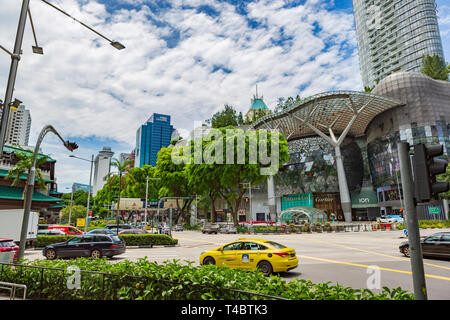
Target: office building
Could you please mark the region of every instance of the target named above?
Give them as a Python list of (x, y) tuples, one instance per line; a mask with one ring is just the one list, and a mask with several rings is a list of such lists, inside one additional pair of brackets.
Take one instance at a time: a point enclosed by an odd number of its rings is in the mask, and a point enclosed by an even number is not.
[(115, 152), (112, 152), (110, 147), (104, 147), (98, 154), (95, 158), (94, 163), (93, 191), (93, 196), (95, 196), (97, 192), (102, 189), (106, 182), (104, 179), (110, 171), (111, 163), (111, 159)]
[(381, 80), (387, 76), (398, 71), (421, 72), (423, 55), (437, 55), (444, 59), (436, 12), (436, 4), (434, 0), (413, 1), (409, 0), (389, 0), (385, 1), (353, 0), (353, 6), (356, 28), (362, 78), (364, 86), (373, 87)]
[(30, 110), (26, 109), (24, 105), (21, 105), (16, 109), (11, 108), (11, 110), (8, 121), (8, 128), (6, 138), (6, 144), (10, 145), (21, 146), (28, 146), (31, 127), (31, 120)]
[(172, 118), (168, 115), (154, 113), (137, 131), (136, 136), (136, 144), (135, 167), (142, 167), (146, 165), (156, 166), (157, 158), (157, 154), (160, 149), (164, 147), (168, 147), (170, 144), (174, 130), (173, 126), (170, 123)]

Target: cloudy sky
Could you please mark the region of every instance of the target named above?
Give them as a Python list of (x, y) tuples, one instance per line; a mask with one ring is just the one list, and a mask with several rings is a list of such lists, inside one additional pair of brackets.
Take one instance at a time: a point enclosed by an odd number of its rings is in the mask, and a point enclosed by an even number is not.
[[(39, 0), (31, 0), (31, 10), (39, 45), (44, 48), (44, 56), (34, 55), (30, 49), (34, 42), (28, 22), (14, 93), (31, 110), (32, 126), (30, 145), (34, 144), (40, 131), (45, 124), (52, 124), (65, 138), (77, 141), (80, 147), (74, 154), (88, 159), (105, 146), (110, 146), (117, 156), (122, 152), (129, 152), (135, 148), (136, 130), (153, 112), (170, 114), (175, 128), (191, 130), (195, 121), (203, 121), (222, 108), (224, 104), (230, 104), (244, 113), (248, 110), (256, 84), (269, 108), (274, 108), (278, 97), (300, 95), (304, 97), (328, 90), (342, 89), (361, 90), (362, 84), (360, 76), (351, 0), (142, 0), (48, 0), (111, 39), (120, 41), (126, 46), (125, 50), (116, 50), (101, 38)], [(57, 160), (57, 179), (59, 191), (66, 192), (73, 182), (89, 183), (89, 162), (69, 158), (69, 153), (54, 136), (48, 134), (41, 148)], [(12, 51), (21, 4), (21, 0), (0, 0), (0, 44)], [(437, 0), (445, 58), (450, 59), (450, 5), (447, 0)], [(0, 51), (0, 100), (4, 97), (10, 62), (9, 56)]]

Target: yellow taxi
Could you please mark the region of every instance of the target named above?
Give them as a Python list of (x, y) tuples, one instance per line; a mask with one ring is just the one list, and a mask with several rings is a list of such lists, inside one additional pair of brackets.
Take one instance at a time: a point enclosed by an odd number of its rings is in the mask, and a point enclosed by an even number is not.
[(249, 270), (257, 268), (263, 273), (268, 275), (274, 272), (283, 272), (291, 270), (298, 266), (298, 259), (294, 250), (276, 242), (270, 240), (238, 238), (240, 239), (226, 244), (214, 249), (203, 252), (200, 256), (200, 265), (206, 265), (211, 264), (228, 266), (229, 267)]

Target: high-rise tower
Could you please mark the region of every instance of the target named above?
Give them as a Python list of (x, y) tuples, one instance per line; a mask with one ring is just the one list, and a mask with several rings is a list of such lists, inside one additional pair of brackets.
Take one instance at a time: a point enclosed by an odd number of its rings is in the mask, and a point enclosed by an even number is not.
[(168, 115), (154, 113), (147, 121), (144, 125), (140, 126), (136, 134), (136, 144), (135, 167), (142, 167), (146, 165), (156, 166), (158, 152), (161, 148), (169, 146), (174, 129), (170, 122), (172, 118)]
[(356, 28), (363, 85), (373, 87), (379, 81), (388, 75), (399, 70), (414, 72), (420, 72), (424, 55), (437, 55), (444, 59), (438, 25), (435, 0), (353, 0), (353, 6)]

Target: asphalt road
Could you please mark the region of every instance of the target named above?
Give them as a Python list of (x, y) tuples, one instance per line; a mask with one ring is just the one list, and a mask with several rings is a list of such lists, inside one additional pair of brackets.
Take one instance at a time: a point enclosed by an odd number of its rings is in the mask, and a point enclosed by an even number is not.
[[(299, 267), (289, 272), (279, 274), (289, 282), (295, 278), (308, 279), (315, 283), (330, 282), (361, 289), (368, 288), (376, 292), (378, 291), (374, 286), (393, 288), (400, 287), (413, 293), (413, 288), (410, 259), (403, 256), (398, 249), (399, 244), (405, 240), (402, 231), (376, 231), (372, 232), (355, 232), (267, 235), (245, 235), (245, 238), (260, 238), (273, 240), (295, 249), (299, 260)], [(174, 232), (173, 236), (179, 240), (179, 245), (174, 247), (159, 247), (140, 249), (129, 248), (125, 254), (112, 258), (110, 262), (116, 262), (128, 259), (132, 261), (145, 257), (152, 261), (161, 262), (174, 259), (193, 261), (198, 265), (200, 253), (208, 249), (212, 249), (243, 236), (222, 234), (214, 235), (205, 235), (199, 232), (189, 231)], [(430, 259), (426, 258), (424, 262), (426, 277), (426, 283), (429, 299), (450, 299), (450, 260)], [(26, 250), (25, 259), (43, 259), (42, 251)], [(450, 229), (423, 229), (420, 235), (425, 236), (442, 231), (450, 231)], [(379, 275), (378, 282), (375, 274)]]

